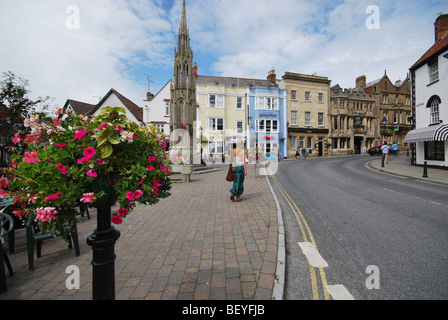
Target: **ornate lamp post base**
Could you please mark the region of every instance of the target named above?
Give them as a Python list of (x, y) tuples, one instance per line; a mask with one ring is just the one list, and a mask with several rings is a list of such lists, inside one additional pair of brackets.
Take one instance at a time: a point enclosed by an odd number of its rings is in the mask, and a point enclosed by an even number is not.
[(97, 207), (97, 228), (87, 239), (87, 244), (92, 247), (93, 255), (92, 263), (93, 269), (93, 289), (92, 300), (115, 300), (115, 267), (114, 269), (115, 258), (114, 247), (116, 242), (120, 236), (120, 232), (111, 225), (111, 206)]

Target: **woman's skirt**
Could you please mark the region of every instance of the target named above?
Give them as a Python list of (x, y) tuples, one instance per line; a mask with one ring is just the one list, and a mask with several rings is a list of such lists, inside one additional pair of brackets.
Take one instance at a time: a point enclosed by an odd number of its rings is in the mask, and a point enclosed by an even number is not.
[(236, 167), (232, 167), (233, 179), (233, 186), (231, 190), (230, 191), (234, 196), (238, 196), (243, 194), (244, 188), (244, 179), (245, 177), (244, 166), (238, 166)]

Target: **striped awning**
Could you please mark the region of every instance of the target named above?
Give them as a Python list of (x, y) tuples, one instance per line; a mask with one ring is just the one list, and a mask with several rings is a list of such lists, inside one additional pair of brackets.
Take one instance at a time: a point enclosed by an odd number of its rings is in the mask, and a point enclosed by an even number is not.
[(435, 131), (434, 136), (434, 140), (437, 141), (447, 141), (448, 139), (448, 125), (446, 124), (441, 126)]
[(408, 132), (405, 138), (405, 142), (410, 143), (430, 141), (446, 141), (448, 138), (448, 125), (439, 124), (439, 125), (425, 127), (412, 130)]

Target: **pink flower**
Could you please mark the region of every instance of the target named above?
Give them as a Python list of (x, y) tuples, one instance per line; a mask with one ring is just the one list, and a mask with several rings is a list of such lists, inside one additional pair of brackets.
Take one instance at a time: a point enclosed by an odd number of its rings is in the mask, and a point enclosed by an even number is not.
[(11, 139), (14, 144), (18, 144), (21, 140), (19, 137), (19, 133), (16, 133), (14, 137)]
[(85, 163), (89, 161), (90, 159), (85, 157), (81, 157), (83, 158), (77, 160), (79, 164), (80, 163)]
[(30, 196), (28, 193), (27, 195), (29, 198), (28, 203), (33, 202), (31, 203), (35, 203), (35, 200), (37, 200), (39, 196), (38, 194), (33, 195), (35, 196)]
[(35, 163), (41, 161), (38, 157), (37, 152), (25, 152), (25, 155), (23, 159), (26, 163)]
[(56, 127), (61, 125), (62, 123), (62, 119), (54, 118), (52, 118), (54, 126)]
[(157, 141), (162, 149), (165, 149), (167, 145), (165, 141), (161, 141), (159, 140)]
[(119, 208), (117, 212), (122, 216), (126, 216), (128, 212), (128, 210), (124, 208)]
[(162, 184), (160, 184), (158, 180), (154, 180), (153, 182), (156, 187), (162, 186)]
[(84, 197), (80, 199), (81, 202), (88, 203), (92, 203), (93, 200), (96, 200), (95, 196), (94, 198), (94, 193), (84, 193), (83, 196)]
[(135, 191), (134, 194), (134, 198), (137, 199), (143, 195), (143, 191), (139, 189)]
[(126, 193), (126, 198), (131, 201), (135, 201), (135, 197), (132, 191)]
[(147, 171), (152, 171), (156, 169), (154, 167), (149, 165), (148, 167), (147, 165)]
[(24, 140), (24, 141), (28, 143), (28, 144), (37, 143), (39, 142), (39, 140), (38, 136), (37, 136), (33, 134), (28, 134)]
[(98, 130), (102, 130), (102, 129), (106, 128), (106, 126), (108, 122), (106, 122), (103, 124), (99, 127), (98, 126)]
[(115, 130), (115, 131), (120, 132), (124, 131), (124, 129), (120, 126), (118, 125)]
[(61, 147), (59, 148), (63, 148), (68, 145), (65, 143), (54, 143), (54, 145)]
[(92, 147), (87, 147), (89, 148), (85, 148), (83, 152), (84, 157), (88, 159), (90, 159), (98, 152)]
[(149, 156), (148, 159), (148, 161), (153, 162), (155, 162), (156, 161), (156, 157), (154, 156)]
[(86, 133), (91, 132), (88, 130), (83, 129), (78, 131), (77, 131), (73, 139), (74, 140), (78, 140), (76, 139), (81, 140), (83, 138)]
[(169, 174), (170, 172), (168, 168), (162, 165), (160, 165), (160, 169), (164, 171), (165, 173)]
[(98, 166), (99, 165), (109, 164), (107, 162), (101, 159), (96, 159), (96, 161), (98, 162)]
[(40, 208), (36, 209), (36, 219), (42, 221), (47, 222), (55, 219), (55, 214), (59, 213), (54, 209), (56, 208), (53, 207), (48, 207), (44, 208)]
[(58, 199), (62, 194), (62, 192), (58, 192), (60, 193), (57, 193), (47, 197), (48, 198), (45, 198), (44, 202), (46, 202), (50, 200)]
[(66, 168), (63, 164), (56, 164), (57, 167), (59, 171), (63, 174), (68, 174), (68, 170)]
[(114, 216), (111, 218), (111, 222), (114, 224), (120, 224), (124, 221), (123, 220), (120, 216)]
[(153, 187), (153, 193), (156, 195), (158, 195), (158, 188), (157, 187)]
[(94, 177), (98, 177), (98, 174), (92, 169), (87, 172), (86, 173), (87, 176)]

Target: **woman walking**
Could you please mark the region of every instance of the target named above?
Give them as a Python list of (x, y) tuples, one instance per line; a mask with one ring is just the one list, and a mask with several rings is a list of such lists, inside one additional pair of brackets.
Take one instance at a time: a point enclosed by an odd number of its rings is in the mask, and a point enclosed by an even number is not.
[(239, 139), (236, 144), (236, 148), (234, 147), (230, 157), (230, 161), (232, 165), (233, 181), (233, 186), (229, 193), (231, 193), (230, 198), (233, 201), (240, 201), (242, 200), (241, 196), (244, 190), (244, 179), (247, 174), (246, 161), (245, 162), (246, 156), (242, 139)]

